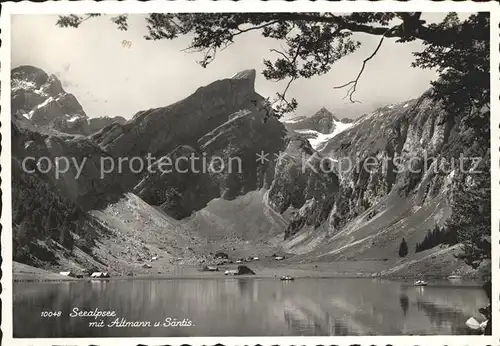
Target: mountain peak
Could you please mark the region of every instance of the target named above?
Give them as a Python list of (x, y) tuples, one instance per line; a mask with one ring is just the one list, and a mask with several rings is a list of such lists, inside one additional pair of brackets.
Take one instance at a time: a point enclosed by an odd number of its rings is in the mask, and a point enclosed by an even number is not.
[(253, 89), (255, 84), (256, 74), (256, 70), (254, 69), (247, 69), (234, 74), (230, 79), (235, 80), (244, 80), (248, 81), (252, 88)]
[(339, 120), (333, 113), (326, 108), (325, 107), (321, 107), (312, 117), (313, 118), (328, 118), (330, 119), (338, 122)]
[(256, 75), (256, 70), (254, 69), (248, 69), (244, 70), (234, 74), (231, 78), (232, 79), (249, 79), (255, 81)]
[(21, 65), (11, 70), (11, 80), (21, 80), (25, 82), (23, 86), (28, 87), (32, 89), (36, 89), (45, 83), (46, 83), (49, 77), (47, 73), (41, 69), (30, 65)]
[(61, 81), (53, 74), (50, 75), (41, 69), (30, 65), (22, 65), (11, 70), (11, 110), (12, 114), (16, 115), (16, 119), (23, 122), (29, 121), (32, 125), (36, 125), (42, 128), (49, 128), (60, 132), (74, 134), (88, 134), (88, 128), (87, 117), (81, 105), (73, 94), (67, 93), (62, 87)]

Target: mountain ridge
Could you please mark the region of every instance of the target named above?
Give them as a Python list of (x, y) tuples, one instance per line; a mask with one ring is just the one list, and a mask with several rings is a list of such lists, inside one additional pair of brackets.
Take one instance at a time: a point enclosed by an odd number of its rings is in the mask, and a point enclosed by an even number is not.
[[(171, 105), (137, 112), (129, 121), (110, 123), (88, 136), (43, 132), (40, 125), (12, 119), (13, 158), (17, 163), (27, 156), (40, 157), (72, 156), (79, 159), (90, 158), (79, 179), (74, 179), (75, 171), (70, 170), (57, 179), (51, 174), (39, 175), (54, 191), (75, 203), (100, 227), (90, 242), (91, 259), (75, 250), (69, 251), (71, 260), (61, 255), (58, 265), (84, 266), (89, 261), (99, 268), (122, 274), (128, 271), (146, 272), (136, 261), (156, 253), (165, 253), (161, 271), (169, 270), (179, 256), (185, 258), (185, 264), (194, 265), (210, 260), (210, 252), (222, 247), (247, 249), (261, 253), (285, 251), (294, 258), (285, 263), (369, 260), (377, 257), (377, 271), (393, 274), (412, 273), (429, 264), (438, 272), (463, 270), (463, 265), (450, 255), (458, 248), (451, 246), (445, 252), (435, 247), (424, 254), (411, 252), (405, 259), (398, 258), (397, 247), (404, 236), (411, 249), (436, 224), (443, 225), (449, 214), (449, 200), (459, 188), (458, 176), (432, 172), (428, 167), (417, 173), (394, 173), (391, 165), (400, 158), (405, 166), (410, 167), (414, 159), (422, 163), (424, 153), (436, 155), (448, 162), (462, 150), (477, 147), (464, 124), (452, 118), (432, 96), (432, 90), (416, 99), (380, 108), (352, 122), (341, 121), (324, 107), (309, 118), (300, 118), (295, 122), (281, 122), (274, 118), (265, 119), (264, 98), (255, 91), (255, 70), (246, 70), (196, 89), (194, 93)], [(114, 160), (125, 157), (145, 158), (150, 153), (157, 159), (150, 166), (158, 167), (161, 158), (197, 157), (220, 158), (225, 162), (240, 157), (243, 167), (242, 171), (210, 170), (199, 173), (135, 172), (129, 168), (100, 177), (99, 170), (103, 158)], [(345, 170), (343, 159), (349, 158), (358, 169), (370, 156), (380, 160), (370, 172), (360, 169)], [(242, 227), (242, 232), (231, 229), (239, 225), (238, 212), (224, 212), (245, 206), (250, 227)], [(137, 237), (147, 250), (136, 251), (112, 243)], [(39, 88), (50, 78), (28, 68), (27, 79)], [(49, 249), (59, 255), (60, 247), (42, 234), (35, 240), (50, 243)], [(432, 253), (437, 253), (447, 265), (437, 270)], [(72, 237), (79, 239), (78, 230), (67, 226)], [(241, 240), (244, 234), (258, 235), (258, 239)], [(37, 263), (48, 268), (54, 266), (37, 258)], [(79, 227), (87, 229), (79, 220), (70, 220)], [(22, 217), (13, 232), (18, 236)], [(18, 109), (31, 108), (29, 101), (27, 105), (19, 104)], [(257, 161), (262, 152), (268, 155)], [(23, 93), (14, 89), (14, 96)], [(148, 231), (139, 236), (141, 229)]]
[(54, 131), (69, 134), (88, 135), (99, 130), (112, 122), (124, 123), (126, 119), (120, 116), (89, 118), (74, 95), (65, 91), (61, 82), (55, 74), (50, 75), (41, 69), (30, 65), (21, 65), (11, 70), (11, 116), (19, 122), (31, 123), (46, 130), (46, 132)]

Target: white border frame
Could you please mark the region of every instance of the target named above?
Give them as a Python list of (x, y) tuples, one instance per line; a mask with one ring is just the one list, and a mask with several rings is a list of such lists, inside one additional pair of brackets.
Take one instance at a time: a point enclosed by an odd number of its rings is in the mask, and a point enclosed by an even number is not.
[[(340, 345), (385, 345), (389, 344), (401, 346), (428, 345), (500, 345), (500, 279), (499, 275), (500, 253), (500, 164), (500, 132), (499, 123), (493, 115), (500, 114), (500, 87), (499, 83), (500, 73), (499, 33), (500, 7), (496, 2), (481, 3), (467, 2), (436, 2), (417, 0), (409, 2), (395, 2), (391, 1), (375, 2), (358, 1), (354, 2), (319, 2), (301, 1), (287, 2), (281, 1), (257, 2), (253, 1), (229, 2), (202, 0), (190, 2), (180, 0), (171, 2), (154, 0), (146, 2), (137, 2), (128, 0), (123, 2), (111, 1), (96, 2), (90, 1), (68, 2), (62, 1), (3, 3), (0, 21), (2, 43), (0, 51), (1, 71), (1, 119), (2, 150), (0, 158), (1, 168), (2, 211), (0, 220), (2, 225), (1, 241), (2, 269), (1, 285), (3, 343), (7, 345), (78, 345), (99, 344), (114, 345), (165, 344), (214, 345), (218, 343), (232, 345), (240, 344), (283, 345), (329, 345), (333, 344)], [(383, 12), (387, 11), (458, 12), (491, 12), (490, 45), (491, 116), (490, 123), (491, 132), (492, 214), (492, 264), (493, 304), (492, 311), (494, 324), (492, 336), (348, 336), (310, 337), (160, 337), (114, 338), (13, 338), (12, 279), (12, 245), (11, 167), (10, 84), (11, 33), (10, 28), (12, 14), (61, 14), (106, 13), (110, 14), (164, 12), (307, 12)]]

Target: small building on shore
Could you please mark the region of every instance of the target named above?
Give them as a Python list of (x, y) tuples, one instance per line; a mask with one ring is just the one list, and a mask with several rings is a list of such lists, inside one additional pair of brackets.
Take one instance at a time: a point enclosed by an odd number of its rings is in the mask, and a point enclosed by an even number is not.
[(228, 254), (227, 254), (223, 252), (217, 252), (216, 254), (215, 252), (214, 258), (217, 259), (229, 259), (229, 258)]
[(200, 270), (205, 272), (207, 271), (214, 272), (219, 271), (219, 267), (217, 266), (212, 265), (209, 265), (205, 266)]
[(95, 272), (91, 274), (91, 278), (108, 278), (110, 277), (109, 273), (105, 272)]
[(71, 277), (76, 277), (75, 273), (74, 273), (71, 271), (62, 271), (64, 272), (59, 272), (59, 274), (64, 276)]

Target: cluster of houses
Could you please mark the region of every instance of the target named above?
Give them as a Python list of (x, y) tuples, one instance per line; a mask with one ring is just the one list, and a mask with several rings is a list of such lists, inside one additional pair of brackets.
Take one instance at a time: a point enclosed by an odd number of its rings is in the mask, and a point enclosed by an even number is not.
[[(146, 261), (150, 263), (144, 263), (142, 264), (142, 268), (149, 269), (153, 268), (151, 264), (148, 264), (159, 259), (159, 256), (153, 256), (148, 260)], [(142, 262), (142, 259), (141, 260)]]
[(259, 257), (255, 256), (254, 257), (250, 256), (251, 257), (243, 258), (239, 258), (234, 262), (237, 263), (250, 262), (254, 261), (258, 261), (259, 259)]
[(58, 273), (63, 276), (72, 277), (78, 277), (80, 278), (84, 276), (82, 274), (78, 275), (70, 271), (65, 271)]
[(224, 274), (224, 275), (228, 275), (232, 276), (234, 275), (238, 275), (238, 270), (234, 269), (230, 269), (232, 270), (226, 270)]
[[(251, 257), (243, 258), (239, 258), (234, 262), (237, 263), (250, 262), (259, 260), (259, 257), (255, 256), (249, 256)], [(271, 256), (274, 260), (284, 260), (285, 258), (285, 256), (279, 255), (275, 255), (275, 254)]]
[[(85, 276), (82, 274), (77, 274), (71, 271), (63, 271), (58, 273), (60, 274), (60, 275), (68, 277), (78, 278), (82, 278)], [(110, 276), (111, 275), (107, 272), (94, 272), (90, 274), (90, 278), (109, 278)]]
[(205, 267), (205, 270), (208, 271), (213, 271), (211, 272), (219, 271), (219, 270), (218, 266), (213, 265), (209, 265)]
[[(252, 270), (251, 270), (247, 267), (243, 265), (238, 265), (237, 269), (233, 269), (225, 270), (224, 274), (227, 275), (237, 275), (250, 274), (254, 274)], [(211, 265), (207, 265), (209, 266), (204, 267), (203, 271), (219, 272), (220, 271), (218, 266)]]
[(226, 270), (224, 274), (227, 275), (231, 276), (236, 275), (255, 275), (255, 272), (254, 272), (249, 268), (248, 267), (243, 265), (239, 265), (237, 269), (234, 269)]
[(145, 259), (141, 257), (139, 257), (137, 258), (137, 262), (152, 262), (158, 260), (160, 256), (155, 255), (155, 256), (150, 257), (152, 258)]
[[(246, 262), (258, 261), (260, 257), (256, 256), (251, 256), (244, 258), (239, 258), (235, 261), (230, 260), (228, 255), (223, 252), (217, 252), (214, 257), (218, 264), (234, 263), (239, 264)], [(107, 272), (96, 272), (90, 273), (84, 270), (84, 274), (77, 274), (72, 271), (61, 271), (59, 274), (63, 276), (78, 278), (82, 278), (85, 276), (92, 278), (109, 278), (110, 274)], [(224, 274), (229, 276), (234, 275), (251, 274), (255, 274), (248, 267), (240, 265), (237, 269), (233, 269), (225, 270)], [(203, 270), (207, 271), (218, 272), (220, 268), (216, 265), (207, 265)], [(286, 258), (284, 256), (273, 254), (271, 257), (275, 260), (283, 260)], [(143, 263), (141, 267), (148, 269), (153, 267), (148, 263)], [(147, 262), (150, 262), (158, 260), (159, 256), (154, 256)]]
[[(260, 260), (258, 256), (249, 256), (245, 258), (239, 258), (234, 261), (229, 258), (229, 255), (223, 252), (218, 252), (214, 254), (215, 265), (209, 265), (204, 268), (205, 271), (219, 271), (218, 265), (229, 264), (233, 263), (237, 264), (241, 264), (245, 262), (259, 261)], [(284, 260), (286, 256), (274, 254), (270, 256), (270, 257), (277, 261)], [(232, 270), (226, 270), (225, 273), (227, 275), (233, 275)]]
[[(218, 265), (231, 264), (233, 263), (240, 264), (244, 262), (258, 261), (260, 257), (256, 256), (250, 256), (246, 258), (239, 258), (234, 261), (229, 258), (229, 255), (223, 252), (218, 252), (214, 254), (215, 264), (210, 265), (206, 265), (202, 270), (203, 271), (220, 272)], [(251, 269), (243, 265), (239, 265), (236, 269), (231, 269), (225, 270), (224, 275), (236, 275), (255, 274)]]
[(214, 254), (214, 259), (222, 264), (225, 263), (235, 263), (239, 264), (245, 262), (259, 261), (259, 256), (251, 256), (244, 258), (239, 258), (233, 262), (226, 253), (222, 252), (218, 252)]
[[(85, 277), (96, 278), (109, 278), (110, 274), (107, 272), (96, 272), (90, 273), (86, 270), (83, 270), (83, 274), (76, 274), (75, 272), (71, 271), (63, 271), (59, 272), (60, 275), (68, 277), (81, 278)], [(146, 269), (151, 269), (152, 265), (150, 264), (149, 263), (158, 260), (160, 256), (153, 256), (148, 260), (147, 261), (148, 263), (144, 263), (143, 262), (142, 267)], [(138, 259), (138, 261), (142, 261), (142, 259)], [(129, 275), (127, 276), (131, 276), (133, 275)]]

